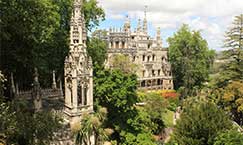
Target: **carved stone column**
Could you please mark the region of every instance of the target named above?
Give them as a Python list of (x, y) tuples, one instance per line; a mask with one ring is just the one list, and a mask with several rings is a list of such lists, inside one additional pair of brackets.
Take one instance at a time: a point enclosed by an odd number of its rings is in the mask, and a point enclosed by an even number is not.
[(37, 112), (41, 110), (42, 106), (42, 104), (41, 93), (40, 95), (41, 91), (39, 82), (38, 77), (39, 76), (37, 68), (35, 68), (34, 71), (34, 76), (33, 89), (32, 96), (33, 98), (35, 111), (37, 111)]
[(53, 80), (52, 85), (52, 89), (56, 89), (57, 88), (56, 84), (55, 71), (53, 70), (52, 74)]

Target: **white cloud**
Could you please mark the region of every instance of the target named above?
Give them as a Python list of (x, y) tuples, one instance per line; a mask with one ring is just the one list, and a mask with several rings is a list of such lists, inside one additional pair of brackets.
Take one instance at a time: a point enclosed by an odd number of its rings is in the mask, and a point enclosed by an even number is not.
[(116, 19), (123, 20), (125, 17), (125, 13), (130, 15), (129, 16), (133, 19), (143, 18), (144, 13), (143, 12), (145, 4), (148, 6), (148, 10), (147, 17), (148, 21), (154, 25), (155, 27), (159, 26), (164, 30), (168, 30), (175, 31), (182, 23), (186, 23), (190, 25), (193, 29), (202, 30), (202, 34), (208, 41), (210, 47), (216, 49), (220, 48), (222, 45), (224, 31), (226, 31), (226, 28), (230, 25), (233, 16), (238, 15), (243, 12), (243, 0), (98, 0), (100, 4), (105, 10), (108, 18), (112, 19)]

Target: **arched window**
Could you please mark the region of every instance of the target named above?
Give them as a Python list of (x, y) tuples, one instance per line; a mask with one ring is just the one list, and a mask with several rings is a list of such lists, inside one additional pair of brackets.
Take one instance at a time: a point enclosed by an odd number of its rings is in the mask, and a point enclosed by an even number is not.
[(145, 61), (145, 55), (143, 55), (143, 61)]
[(150, 56), (147, 57), (147, 62), (151, 61), (150, 60)]
[(153, 53), (152, 60), (155, 61), (155, 55)]
[(87, 105), (87, 100), (88, 86), (86, 84), (84, 87), (84, 105)]

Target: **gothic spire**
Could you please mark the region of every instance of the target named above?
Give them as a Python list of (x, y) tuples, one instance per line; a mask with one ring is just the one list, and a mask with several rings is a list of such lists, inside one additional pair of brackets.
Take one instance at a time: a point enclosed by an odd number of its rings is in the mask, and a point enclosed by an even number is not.
[(126, 32), (130, 32), (131, 24), (130, 26), (130, 21), (128, 15), (126, 15), (126, 18), (124, 26), (124, 31)]
[(145, 5), (144, 14), (143, 26), (143, 30), (146, 34), (147, 32), (147, 5)]

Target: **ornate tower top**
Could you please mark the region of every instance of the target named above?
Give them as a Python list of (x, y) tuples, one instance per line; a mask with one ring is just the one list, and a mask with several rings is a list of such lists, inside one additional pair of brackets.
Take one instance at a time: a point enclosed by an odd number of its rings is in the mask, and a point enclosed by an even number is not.
[(127, 14), (126, 19), (124, 26), (124, 31), (126, 32), (130, 32), (131, 28), (130, 21), (128, 16)]
[(143, 26), (143, 30), (147, 35), (147, 6), (145, 4), (144, 15)]
[[(86, 47), (86, 30), (84, 21), (84, 17), (82, 13), (81, 12), (82, 0), (74, 0), (73, 9), (70, 25), (70, 43), (71, 51), (76, 51), (72, 49), (72, 46), (84, 45), (82, 46)], [(79, 51), (81, 51), (80, 49)]]
[(157, 30), (156, 38), (157, 44), (158, 47), (162, 47), (161, 33), (160, 27), (158, 27)]
[(86, 30), (84, 16), (81, 11), (82, 5), (82, 0), (74, 0), (73, 6), (73, 10), (70, 25), (70, 50), (68, 56), (66, 57), (64, 70), (65, 84), (65, 113), (68, 117), (68, 118), (72, 120), (79, 119), (83, 112), (93, 112), (93, 75), (92, 60), (88, 55), (86, 49)]
[(141, 30), (141, 19), (139, 17), (138, 21), (137, 32), (140, 32)]

